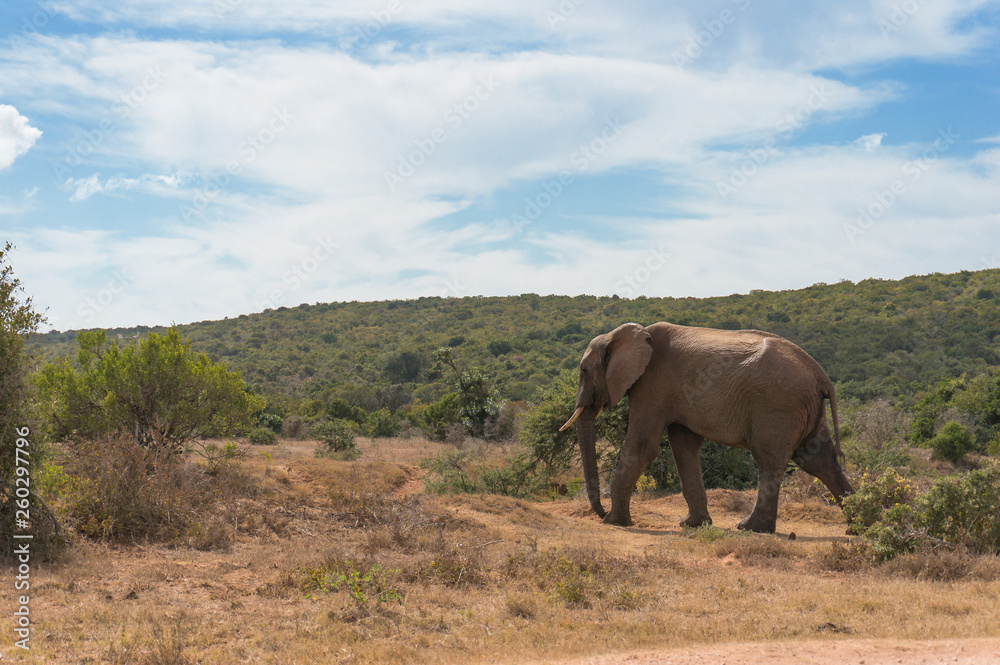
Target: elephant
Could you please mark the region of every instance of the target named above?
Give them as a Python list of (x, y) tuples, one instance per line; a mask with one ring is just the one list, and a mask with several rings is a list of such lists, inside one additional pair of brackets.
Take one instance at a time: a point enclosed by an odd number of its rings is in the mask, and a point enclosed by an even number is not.
[[(630, 499), (643, 469), (656, 458), (665, 428), (689, 512), (680, 525), (695, 527), (711, 523), (699, 456), (704, 439), (749, 450), (759, 469), (759, 488), (754, 509), (738, 524), (739, 529), (772, 534), (776, 528), (780, 485), (790, 460), (825, 484), (837, 502), (854, 491), (842, 468), (836, 398), (833, 384), (819, 364), (801, 348), (776, 334), (753, 330), (721, 330), (659, 322), (646, 327), (631, 322), (592, 339), (581, 361), (575, 412), (559, 431), (576, 423), (587, 494), (592, 509), (609, 525), (631, 526)], [(595, 421), (603, 409), (613, 407), (627, 394), (629, 398), (628, 428), (611, 485), (611, 511), (606, 513), (601, 503), (595, 444)], [(827, 424), (826, 402), (828, 398), (833, 421), (833, 439)]]

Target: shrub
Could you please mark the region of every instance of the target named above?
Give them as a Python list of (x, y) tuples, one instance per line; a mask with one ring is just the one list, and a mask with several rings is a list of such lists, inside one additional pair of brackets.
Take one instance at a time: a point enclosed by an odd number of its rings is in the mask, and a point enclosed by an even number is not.
[(969, 452), (975, 450), (975, 442), (973, 437), (966, 427), (956, 422), (949, 422), (944, 427), (941, 432), (930, 441), (930, 446), (937, 457), (956, 463)]
[(39, 397), (54, 438), (82, 438), (93, 440), (120, 432), (129, 432), (144, 446), (164, 447), (177, 454), (189, 442), (203, 436), (216, 437), (242, 432), (265, 405), (263, 398), (249, 394), (240, 375), (211, 360), (203, 353), (196, 353), (173, 327), (163, 336), (151, 332), (138, 344), (120, 348), (101, 330), (78, 333), (79, 350), (77, 367), (64, 358), (42, 368), (37, 377)]
[(317, 457), (330, 457), (347, 460), (354, 459), (360, 456), (360, 452), (356, 449), (355, 440), (357, 433), (356, 425), (352, 422), (344, 419), (331, 419), (314, 423), (311, 428), (314, 435), (323, 445), (314, 452)]
[(966, 548), (975, 552), (1000, 554), (1000, 522), (996, 518), (996, 508), (1000, 503), (1000, 463), (992, 461), (981, 469), (961, 476), (939, 480), (923, 496), (917, 496), (911, 484), (905, 481), (894, 471), (888, 471), (875, 479), (865, 476), (856, 493), (844, 498), (844, 511), (853, 529), (860, 535), (877, 562), (883, 562), (897, 555), (931, 549), (942, 546)]
[(120, 436), (82, 443), (74, 448), (72, 461), (73, 471), (63, 492), (66, 498), (67, 511), (81, 533), (90, 537), (117, 541), (143, 539), (148, 537), (177, 536), (186, 532), (194, 520), (194, 511), (204, 497), (199, 491), (200, 474), (185, 465), (170, 462), (171, 454), (168, 450), (144, 447), (130, 437)]
[(301, 439), (305, 430), (305, 420), (300, 416), (294, 415), (284, 419), (282, 426), (282, 433), (284, 437), (291, 439)]
[(924, 524), (929, 535), (947, 542), (963, 545), (976, 552), (1000, 554), (1000, 519), (996, 516), (1000, 502), (1000, 462), (991, 461), (982, 468), (961, 476), (938, 481), (919, 501)]
[(375, 438), (389, 438), (397, 436), (400, 431), (399, 419), (394, 416), (386, 409), (381, 409), (367, 415), (365, 430), (368, 437)]
[(425, 477), (425, 484), (429, 492), (441, 494), (452, 493), (480, 494), (485, 493), (524, 498), (543, 491), (547, 485), (545, 478), (536, 472), (536, 463), (527, 456), (522, 455), (506, 461), (501, 466), (488, 466), (474, 461), (474, 455), (469, 451), (444, 452), (436, 457), (425, 459), (420, 465), (429, 471)]
[(841, 437), (846, 438), (851, 431), (850, 442), (844, 447), (847, 460), (856, 466), (862, 473), (877, 473), (890, 468), (905, 468), (910, 461), (903, 434), (909, 427), (906, 416), (886, 399), (879, 399), (857, 409), (853, 418), (853, 427), (842, 427)]
[(250, 443), (257, 445), (274, 445), (277, 441), (277, 437), (274, 431), (266, 427), (257, 427), (250, 430), (247, 435), (247, 438)]
[(397, 578), (400, 570), (385, 570), (377, 564), (360, 562), (351, 560), (330, 559), (318, 566), (298, 568), (288, 573), (283, 581), (285, 586), (299, 589), (310, 598), (314, 598), (316, 593), (333, 593), (344, 591), (359, 609), (366, 609), (373, 600), (377, 606), (389, 602), (403, 604), (404, 595), (398, 586)]
[(877, 476), (866, 474), (862, 477), (861, 482), (855, 493), (843, 498), (843, 510), (848, 521), (858, 533), (878, 523), (886, 511), (898, 505), (912, 505), (916, 496), (916, 490), (912, 483), (907, 481), (894, 470), (890, 469)]
[(1000, 433), (997, 433), (988, 443), (988, 455), (995, 457), (1000, 457)]
[(448, 393), (436, 402), (415, 408), (413, 414), (414, 420), (425, 432), (429, 439), (443, 442), (450, 427), (460, 420), (460, 407), (458, 393)]
[(890, 469), (875, 477), (865, 474), (855, 493), (843, 498), (843, 509), (852, 530), (863, 538), (870, 552), (878, 563), (902, 553), (916, 551), (923, 540), (918, 525), (918, 515), (914, 508), (915, 488), (894, 470)]

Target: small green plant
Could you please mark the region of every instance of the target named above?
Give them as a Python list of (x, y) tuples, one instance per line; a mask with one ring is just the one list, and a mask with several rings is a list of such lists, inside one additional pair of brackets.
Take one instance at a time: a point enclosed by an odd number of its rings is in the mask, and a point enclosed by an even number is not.
[(967, 428), (956, 422), (949, 422), (943, 428), (930, 442), (930, 446), (937, 457), (956, 463), (962, 459), (966, 454), (973, 451), (976, 446), (974, 438)]
[(587, 591), (591, 581), (591, 572), (586, 563), (578, 562), (564, 556), (554, 560), (547, 571), (550, 590), (556, 598), (569, 607), (584, 607), (589, 605)]
[(729, 531), (710, 524), (697, 527), (684, 527), (683, 531), (683, 535), (688, 538), (694, 539), (705, 544), (711, 544), (733, 536)]
[(351, 601), (360, 609), (365, 609), (373, 601), (377, 606), (383, 603), (403, 603), (404, 595), (395, 584), (392, 578), (401, 571), (395, 570), (385, 570), (377, 564), (366, 564), (351, 560), (339, 560), (333, 559), (315, 567), (306, 567), (293, 572), (289, 581), (304, 592), (307, 598), (316, 599), (316, 593), (330, 593), (346, 591)]
[(608, 596), (608, 599), (612, 607), (619, 610), (630, 611), (638, 610), (646, 601), (646, 595), (636, 591), (625, 584), (619, 584), (613, 588)]
[(641, 500), (649, 497), (652, 492), (656, 490), (657, 486), (656, 480), (652, 477), (644, 474), (640, 476), (637, 483), (635, 492)]

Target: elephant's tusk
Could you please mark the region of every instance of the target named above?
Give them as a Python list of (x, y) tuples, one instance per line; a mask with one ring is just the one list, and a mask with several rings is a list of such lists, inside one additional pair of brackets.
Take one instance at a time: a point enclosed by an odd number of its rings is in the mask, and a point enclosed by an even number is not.
[(595, 420), (600, 416), (603, 411), (603, 406), (601, 406), (598, 411), (597, 415), (595, 416)]
[(560, 432), (564, 431), (570, 427), (577, 420), (585, 407), (581, 406), (576, 409), (576, 410), (572, 416), (559, 430)]

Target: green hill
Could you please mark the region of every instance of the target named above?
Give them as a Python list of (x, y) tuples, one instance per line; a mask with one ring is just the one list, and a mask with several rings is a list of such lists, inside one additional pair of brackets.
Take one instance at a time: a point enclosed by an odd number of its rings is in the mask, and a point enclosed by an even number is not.
[[(646, 325), (658, 321), (733, 329), (756, 328), (775, 332), (799, 344), (819, 361), (838, 385), (839, 394), (864, 400), (877, 396), (903, 396), (908, 401), (941, 379), (982, 370), (1000, 361), (1000, 269), (913, 277), (895, 281), (869, 279), (859, 283), (819, 284), (805, 289), (710, 298), (644, 298), (539, 296), (487, 297), (452, 299), (435, 297), (409, 301), (331, 303), (283, 308), (226, 320), (201, 322), (177, 327), (195, 348), (239, 371), (256, 390), (296, 402), (313, 397), (341, 397), (362, 408), (397, 407), (416, 399), (429, 404), (447, 391), (452, 378), (434, 363), (435, 348), (454, 347), (460, 362), (487, 372), (506, 399), (525, 400), (563, 369), (575, 368), (591, 337), (632, 320)], [(75, 331), (40, 334), (32, 339), (44, 357), (75, 354)], [(114, 329), (111, 336), (136, 332)]]

